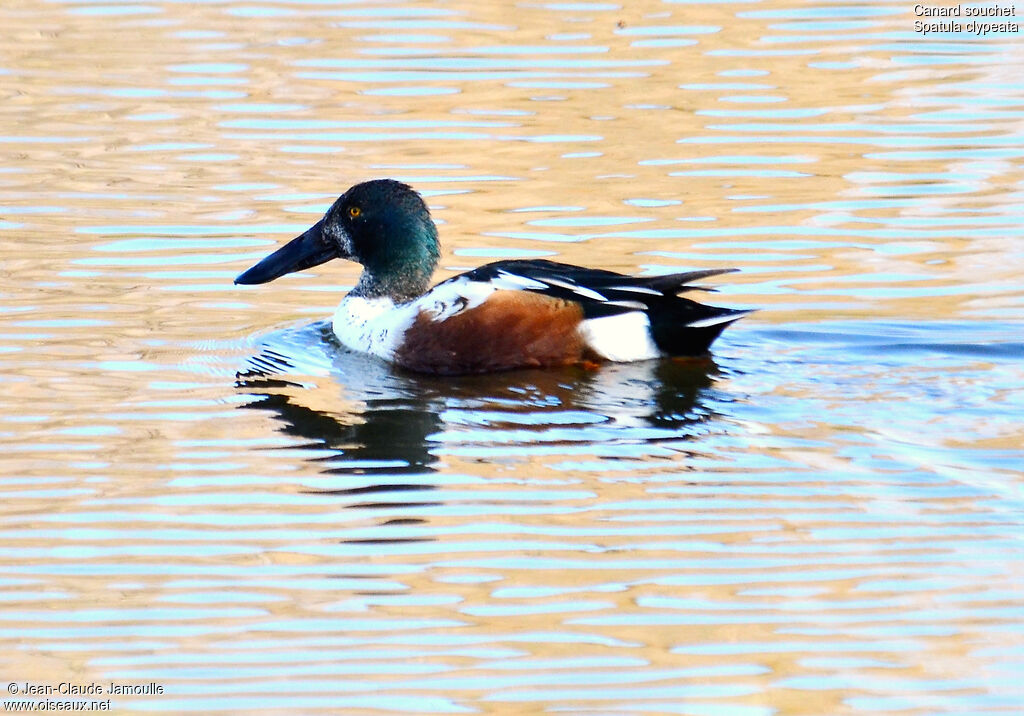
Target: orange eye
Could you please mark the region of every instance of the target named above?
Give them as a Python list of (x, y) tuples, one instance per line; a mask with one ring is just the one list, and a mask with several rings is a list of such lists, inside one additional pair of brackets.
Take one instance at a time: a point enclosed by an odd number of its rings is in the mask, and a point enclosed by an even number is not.
[(359, 217), (362, 213), (361, 208), (357, 206), (352, 206), (348, 208), (348, 213), (351, 218), (355, 218)]

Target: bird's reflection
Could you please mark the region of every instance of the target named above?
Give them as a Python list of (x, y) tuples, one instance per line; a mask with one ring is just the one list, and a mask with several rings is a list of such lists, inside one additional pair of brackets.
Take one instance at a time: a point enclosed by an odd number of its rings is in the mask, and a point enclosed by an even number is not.
[[(281, 424), (281, 430), (320, 449), (313, 459), (322, 473), (379, 477), (372, 485), (359, 484), (320, 492), (329, 495), (359, 497), (358, 507), (373, 507), (372, 494), (427, 491), (434, 487), (425, 481), (402, 480), (403, 476), (426, 475), (440, 469), (445, 434), (471, 423), (474, 429), (493, 433), (493, 445), (505, 444), (502, 433), (510, 424), (500, 416), (529, 413), (529, 421), (514, 421), (517, 430), (544, 430), (559, 424), (559, 415), (583, 413), (612, 426), (654, 428), (644, 433), (649, 440), (686, 438), (700, 434), (694, 427), (711, 417), (705, 396), (719, 370), (711, 360), (663, 361), (606, 365), (596, 369), (575, 368), (528, 370), (486, 375), (442, 378), (405, 372), (371, 357), (347, 352), (335, 343), (328, 325), (319, 323), (264, 336), (261, 350), (237, 376), (237, 388), (248, 396), (242, 408), (270, 411)], [(458, 414), (462, 422), (447, 420)], [(380, 504), (395, 507), (395, 501)]]

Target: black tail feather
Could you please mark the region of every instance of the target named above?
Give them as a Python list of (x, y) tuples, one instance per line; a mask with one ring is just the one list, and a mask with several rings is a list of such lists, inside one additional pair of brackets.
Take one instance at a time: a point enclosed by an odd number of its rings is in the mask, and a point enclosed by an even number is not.
[(714, 290), (692, 285), (694, 282), (718, 275), (735, 272), (739, 269), (733, 268), (713, 269), (702, 270), (633, 279), (638, 283), (668, 295), (675, 295), (685, 290)]
[(708, 352), (712, 343), (722, 332), (729, 325), (752, 312), (750, 311), (724, 308), (702, 304), (680, 297), (664, 298), (648, 311), (652, 339), (661, 351), (670, 356), (698, 356)]

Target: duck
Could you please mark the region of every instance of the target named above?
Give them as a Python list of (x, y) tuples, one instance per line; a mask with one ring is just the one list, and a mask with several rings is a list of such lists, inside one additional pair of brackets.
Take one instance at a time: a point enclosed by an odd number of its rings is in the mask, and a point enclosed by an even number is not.
[(712, 343), (726, 327), (751, 311), (709, 306), (679, 295), (703, 288), (694, 282), (736, 270), (711, 269), (642, 277), (541, 259), (499, 260), (429, 286), (441, 254), (437, 228), (422, 196), (407, 184), (393, 179), (377, 179), (356, 184), (343, 193), (314, 225), (236, 277), (235, 285), (259, 284), (339, 258), (357, 262), (364, 267), (354, 287), (342, 299), (333, 316), (332, 329), (340, 345), (419, 373), (442, 375), (477, 374), (517, 369), (575, 366), (595, 367), (604, 363), (707, 356)]

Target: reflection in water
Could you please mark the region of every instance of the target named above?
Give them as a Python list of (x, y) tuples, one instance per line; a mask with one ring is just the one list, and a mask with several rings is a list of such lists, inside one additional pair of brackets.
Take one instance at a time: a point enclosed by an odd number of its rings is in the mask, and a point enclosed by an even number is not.
[(550, 446), (579, 440), (567, 433), (549, 440), (541, 434), (582, 425), (607, 423), (624, 435), (629, 427), (635, 440), (651, 443), (684, 440), (710, 413), (700, 406), (700, 391), (710, 386), (714, 364), (709, 360), (670, 360), (607, 366), (594, 370), (571, 367), (554, 370), (529, 370), (474, 376), (440, 377), (409, 373), (374, 358), (345, 350), (335, 340), (328, 324), (321, 323), (266, 335), (260, 353), (250, 358), (248, 367), (236, 375), (236, 388), (248, 398), (240, 408), (271, 412), (285, 434), (303, 439), (305, 447), (321, 448), (314, 456), (304, 455), (323, 474), (360, 477), (358, 485), (301, 490), (305, 493), (344, 499), (346, 509), (383, 512), (376, 524), (386, 532), (370, 536), (345, 536), (338, 543), (350, 545), (397, 545), (432, 542), (437, 538), (427, 533), (430, 511), (443, 503), (421, 498), (424, 492), (436, 492), (439, 486), (428, 481), (410, 481), (409, 476), (434, 474), (443, 458), (446, 433), (469, 421), (474, 431), (486, 426), (485, 442), (491, 443), (517, 430), (526, 430), (519, 442), (541, 441)]
[[(405, 384), (397, 377), (392, 380), (368, 359), (346, 352), (328, 339), (324, 328), (314, 325), (305, 330), (291, 333), (289, 338), (306, 337), (310, 343), (293, 347), (308, 352), (294, 359), (269, 347), (251, 360), (252, 367), (237, 375), (236, 387), (258, 398), (242, 404), (241, 408), (271, 410), (284, 425), (282, 431), (333, 451), (346, 458), (347, 467), (330, 467), (332, 456), (312, 458), (325, 464), (323, 472), (367, 474), (430, 473), (437, 458), (431, 452), (431, 436), (441, 428), (440, 407), (426, 391), (416, 391), (414, 383)], [(316, 389), (291, 377), (302, 362), (308, 363), (309, 353), (319, 352), (322, 358), (336, 349), (339, 359), (330, 365), (344, 369), (331, 374), (349, 382), (341, 384), (346, 397), (354, 401), (350, 409), (309, 404), (310, 395), (316, 396), (329, 388)]]
[[(328, 324), (316, 323), (300, 328), (277, 332), (264, 337), (260, 354), (250, 357), (248, 367), (236, 375), (236, 388), (253, 398), (241, 404), (242, 409), (270, 410), (283, 425), (282, 432), (332, 452), (312, 458), (324, 473), (391, 476), (434, 473), (443, 450), (445, 432), (469, 423), (495, 430), (514, 428), (537, 434), (568, 424), (614, 424), (616, 430), (642, 429), (628, 436), (652, 442), (685, 439), (691, 429), (711, 415), (700, 403), (700, 392), (710, 386), (717, 369), (711, 359), (677, 359), (605, 366), (594, 370), (576, 367), (548, 370), (524, 370), (477, 376), (441, 377), (410, 373), (370, 357), (345, 350), (334, 339)], [(379, 486), (320, 491), (335, 495), (429, 489), (426, 485), (383, 482)]]

